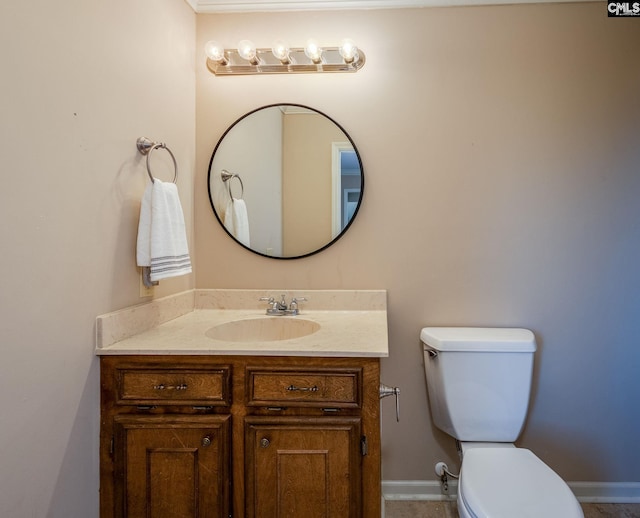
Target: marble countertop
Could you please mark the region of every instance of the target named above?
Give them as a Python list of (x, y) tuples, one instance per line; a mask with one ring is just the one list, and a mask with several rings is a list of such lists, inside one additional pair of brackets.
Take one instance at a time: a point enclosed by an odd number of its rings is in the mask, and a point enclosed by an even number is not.
[[(352, 292), (348, 290), (320, 291), (305, 290), (304, 294), (309, 300), (302, 308), (299, 316), (268, 317), (265, 313), (265, 304), (255, 302), (265, 291), (281, 294), (281, 290), (194, 290), (146, 304), (136, 306), (98, 317), (96, 325), (96, 355), (240, 355), (344, 357), (388, 357), (388, 339), (386, 301), (386, 292), (382, 290)], [(213, 339), (206, 334), (209, 329), (225, 322), (256, 318), (306, 319), (317, 322), (320, 326), (319, 330), (309, 335), (285, 340), (232, 342)], [(298, 292), (288, 292), (288, 300)], [(315, 299), (317, 309), (311, 309)]]

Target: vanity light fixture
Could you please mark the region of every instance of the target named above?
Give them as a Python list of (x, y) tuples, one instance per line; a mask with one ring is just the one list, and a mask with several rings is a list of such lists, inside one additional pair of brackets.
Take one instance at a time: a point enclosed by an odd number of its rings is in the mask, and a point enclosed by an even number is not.
[(321, 46), (316, 40), (308, 40), (304, 47), (289, 47), (286, 42), (279, 40), (273, 43), (272, 48), (257, 48), (250, 40), (243, 40), (238, 43), (237, 49), (226, 48), (215, 41), (206, 42), (205, 48), (208, 69), (216, 75), (233, 75), (326, 72), (356, 72), (365, 64), (365, 55), (351, 39), (346, 39), (338, 46), (333, 47)]

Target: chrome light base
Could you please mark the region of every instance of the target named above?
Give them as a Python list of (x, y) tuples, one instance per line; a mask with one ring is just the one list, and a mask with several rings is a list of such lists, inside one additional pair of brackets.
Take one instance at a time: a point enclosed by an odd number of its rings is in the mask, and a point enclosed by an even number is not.
[(240, 56), (237, 50), (225, 49), (226, 64), (219, 63), (207, 57), (207, 68), (216, 75), (241, 75), (264, 74), (299, 73), (346, 72), (356, 72), (365, 65), (365, 54), (360, 49), (352, 61), (346, 62), (340, 54), (339, 47), (323, 48), (322, 59), (319, 63), (315, 63), (306, 56), (303, 48), (290, 48), (289, 53), (289, 59), (287, 63), (283, 63), (275, 57), (270, 49), (262, 48), (256, 49), (257, 64), (251, 64)]

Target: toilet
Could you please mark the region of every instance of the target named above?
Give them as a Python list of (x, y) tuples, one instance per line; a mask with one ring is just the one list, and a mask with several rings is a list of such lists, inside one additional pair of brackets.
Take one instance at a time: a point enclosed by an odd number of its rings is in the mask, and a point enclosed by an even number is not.
[(536, 345), (534, 334), (527, 329), (493, 328), (429, 327), (422, 329), (420, 336), (423, 346), (429, 402), (433, 424), (459, 441), (462, 460), (457, 499), (459, 516), (463, 518), (583, 518), (581, 507), (568, 485), (530, 450), (515, 447), (514, 442), (521, 432), (527, 413), (531, 387), (533, 361)]

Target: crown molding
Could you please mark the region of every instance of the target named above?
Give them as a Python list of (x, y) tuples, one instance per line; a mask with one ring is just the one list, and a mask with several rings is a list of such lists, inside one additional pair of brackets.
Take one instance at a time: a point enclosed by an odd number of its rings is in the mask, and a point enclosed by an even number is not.
[(599, 0), (186, 0), (197, 13), (227, 13), (260, 12), (305, 11), (332, 10), (378, 9), (435, 7), (460, 6), (495, 5), (537, 3), (561, 3)]
[(196, 12), (198, 12), (198, 0), (185, 0), (186, 3)]

